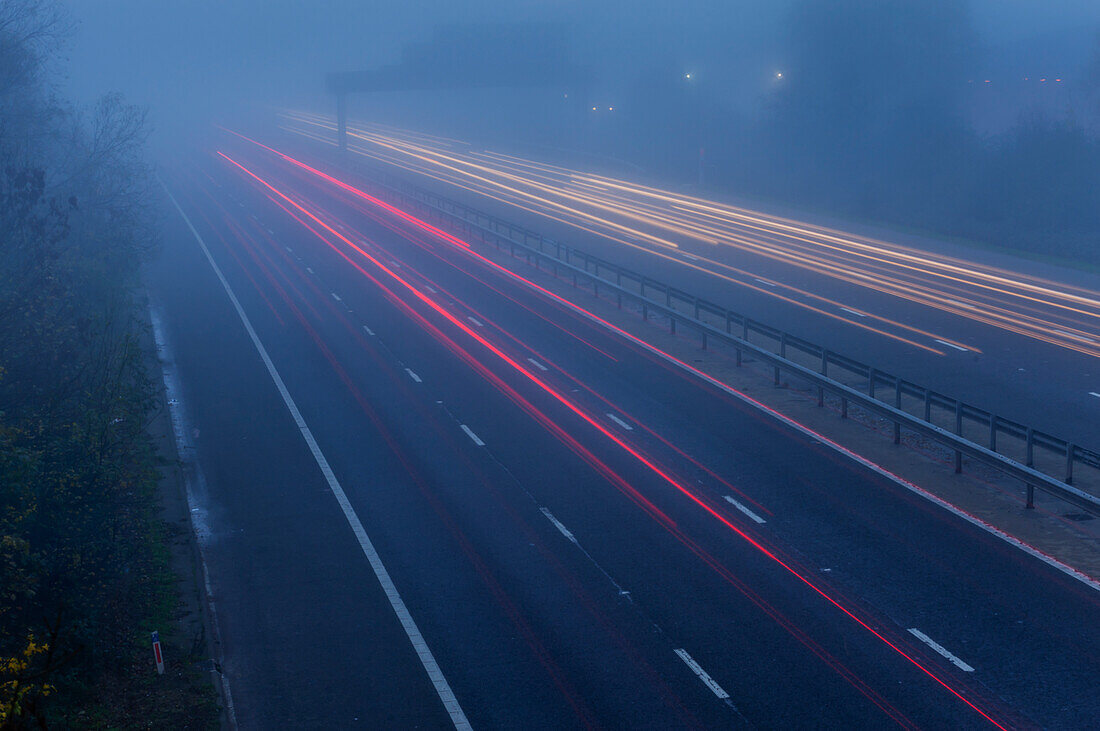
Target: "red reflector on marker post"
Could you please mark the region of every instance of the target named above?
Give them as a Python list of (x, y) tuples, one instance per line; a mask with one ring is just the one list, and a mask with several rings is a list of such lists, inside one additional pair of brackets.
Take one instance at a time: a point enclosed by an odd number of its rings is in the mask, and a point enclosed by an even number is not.
[(155, 630), (152, 634), (152, 644), (157, 671), (161, 676), (164, 672), (164, 663), (161, 646), (159, 639), (159, 632)]

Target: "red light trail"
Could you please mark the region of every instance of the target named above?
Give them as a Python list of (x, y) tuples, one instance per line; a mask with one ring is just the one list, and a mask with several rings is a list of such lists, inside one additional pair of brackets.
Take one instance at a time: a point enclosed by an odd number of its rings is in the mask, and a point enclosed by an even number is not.
[[(862, 619), (772, 550), (727, 518), (724, 514), (653, 461), (535, 373), (449, 311), (405, 278), (287, 195), (223, 152), (219, 156), (377, 268), (409, 294), (478, 344), (617, 446), (756, 550), (782, 568), (792, 576), (995, 726), (1004, 728), (1001, 724), (889, 638)], [(475, 358), (467, 354), (463, 359), (508, 394), (513, 401), (528, 404), (527, 410), (561, 439), (600, 465), (597, 469), (709, 564), (717, 569), (722, 566), (693, 541), (666, 515), (556, 424), (543, 415)], [(472, 251), (467, 244), (429, 224), (301, 162), (263, 146), (282, 159), (314, 174), (326, 182), (375, 204), (407, 223), (432, 234), (508, 276), (519, 280), (550, 298), (619, 333), (630, 341), (655, 351), (651, 346), (594, 315)], [(311, 226), (306, 227), (339, 252), (348, 262), (386, 291), (391, 291), (351, 259)], [(440, 332), (421, 317), (417, 317), (419, 324)], [(722, 574), (732, 581), (736, 579), (722, 568)]]

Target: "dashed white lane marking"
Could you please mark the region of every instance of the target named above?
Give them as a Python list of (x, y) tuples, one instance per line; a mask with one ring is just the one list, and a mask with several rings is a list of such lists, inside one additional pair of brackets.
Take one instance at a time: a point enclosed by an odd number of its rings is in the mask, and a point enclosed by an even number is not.
[[(913, 483), (893, 473), (865, 457), (821, 435), (800, 423), (768, 407), (749, 396), (677, 359), (659, 348), (610, 324), (569, 301), (554, 295), (554, 299), (596, 326), (622, 337), (651, 353), (656, 357), (741, 401), (747, 405), (803, 434), (808, 438), (823, 444), (830, 449), (945, 510), (1083, 584), (1093, 590), (1100, 592), (1100, 581), (1085, 573), (1047, 554), (994, 526), (970, 514)], [(531, 288), (535, 285), (517, 278), (521, 285)]]
[(485, 444), (468, 426), (464, 424), (460, 424), (461, 429), (465, 432), (470, 439), (478, 446), (485, 446)]
[(362, 325), (363, 330), (369, 335), (374, 336), (375, 334), (366, 324)]
[(540, 511), (563, 535), (567, 539), (574, 544), (578, 544), (578, 542), (574, 535), (545, 507), (540, 507)]
[(623, 428), (629, 431), (633, 431), (633, 427), (620, 418), (613, 414), (609, 412), (605, 414), (613, 421)]
[(1055, 333), (1077, 340), (1084, 341), (1092, 343), (1098, 342), (1094, 339), (1084, 335), (1072, 333), (1061, 330), (1054, 330)]
[(681, 648), (673, 650), (680, 658), (719, 699), (728, 699), (730, 696), (690, 655), (686, 650)]
[(270, 235), (274, 235), (274, 231), (269, 228), (265, 227), (265, 229)]
[(478, 327), (484, 327), (483, 323), (471, 316), (468, 316), (467, 319), (471, 322)]
[(691, 254), (685, 252), (681, 252), (684, 257), (694, 261), (699, 261), (699, 258)]
[(762, 524), (766, 523), (766, 520), (762, 518), (747, 507), (732, 497), (727, 495), (723, 498), (736, 508), (758, 524)]
[(1089, 394), (1090, 395), (1095, 397), (1100, 398), (1100, 393), (1090, 391)]
[(935, 342), (944, 346), (952, 348), (959, 351), (965, 352), (969, 352), (969, 349), (940, 339), (935, 339)]
[(422, 379), (415, 372), (408, 368), (405, 368), (406, 373), (408, 374), (413, 381), (417, 383), (421, 383)]
[(174, 197), (162, 183), (166, 193), (187, 224), (221, 283), (282, 398), (328, 484), (401, 625), (456, 729), (466, 730), (472, 727), (433, 655), (356, 513), (289, 392), (227, 280), (213, 258), (205, 243)]
[(341, 302), (342, 300), (339, 295), (335, 292), (331, 292), (331, 295), (335, 301)]
[(956, 666), (965, 672), (974, 672), (974, 668), (957, 657), (919, 630), (911, 627), (908, 631), (935, 651)]
[(307, 272), (312, 275), (315, 274), (311, 267), (308, 267), (307, 265)]
[(293, 254), (293, 251), (291, 247), (289, 246), (284, 246), (285, 250), (289, 253)]
[(429, 285), (425, 285), (425, 289), (434, 294), (438, 294), (437, 290), (430, 286)]
[(533, 358), (527, 357), (527, 361), (531, 363), (538, 368), (543, 371), (547, 371), (548, 370), (547, 366), (546, 366)]
[(758, 278), (755, 278), (755, 282), (756, 281), (767, 286), (774, 287), (777, 285), (773, 282)]
[(867, 317), (867, 314), (845, 307), (839, 308), (843, 311), (862, 318)]

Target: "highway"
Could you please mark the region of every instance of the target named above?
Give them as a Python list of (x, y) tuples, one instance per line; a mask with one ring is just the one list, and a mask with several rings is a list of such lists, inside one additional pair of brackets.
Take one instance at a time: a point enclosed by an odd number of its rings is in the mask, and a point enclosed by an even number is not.
[[(741, 312), (763, 322), (1006, 417), (1093, 448), (1100, 445), (1100, 380), (1095, 364), (1100, 354), (1100, 276), (1053, 265), (914, 236), (841, 230), (834, 222), (828, 227), (616, 178), (474, 147), (461, 141), (368, 124), (349, 127), (349, 151), (357, 158), (382, 167), (418, 185), (452, 197)], [(334, 144), (334, 121), (322, 115), (289, 111), (280, 118), (283, 130), (323, 151)]]
[(1099, 718), (1100, 634), (1094, 621), (1100, 592), (847, 458), (824, 439), (690, 373), (681, 365), (483, 257), (465, 242), (370, 196), (364, 183), (343, 170), (224, 134), (213, 149), (193, 150), (165, 169), (165, 250), (148, 277), (180, 389), (177, 406), (194, 452), (193, 507), (219, 624), (222, 664), (240, 728), (449, 727), (504, 728), (1085, 727)]

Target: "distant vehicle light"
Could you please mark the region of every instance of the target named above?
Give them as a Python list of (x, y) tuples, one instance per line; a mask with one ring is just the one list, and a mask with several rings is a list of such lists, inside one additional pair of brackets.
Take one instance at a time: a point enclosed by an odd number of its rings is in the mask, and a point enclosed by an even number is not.
[(613, 111), (613, 107), (608, 106), (608, 111)]
[(692, 77), (691, 73), (686, 73), (684, 78), (688, 80), (690, 80)]
[(593, 106), (592, 109), (592, 111), (597, 111), (597, 107)]
[(778, 79), (782, 79), (783, 77), (783, 73), (781, 72), (777, 72), (776, 74), (776, 78)]

